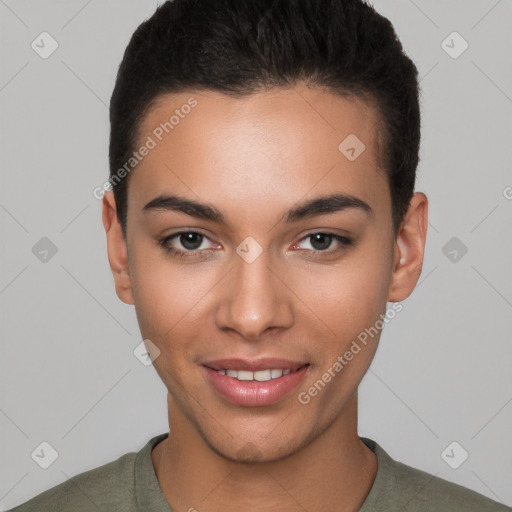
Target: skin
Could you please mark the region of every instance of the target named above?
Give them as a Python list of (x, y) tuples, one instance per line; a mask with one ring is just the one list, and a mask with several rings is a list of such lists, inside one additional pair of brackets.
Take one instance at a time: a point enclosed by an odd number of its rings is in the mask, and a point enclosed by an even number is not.
[[(375, 454), (362, 443), (357, 434), (357, 389), (374, 356), (380, 332), (306, 405), (299, 403), (297, 394), (311, 387), (349, 348), (354, 338), (386, 313), (386, 303), (403, 301), (413, 291), (421, 271), (426, 237), (428, 201), (424, 193), (415, 193), (395, 239), (392, 232), (390, 195), (379, 150), (379, 117), (370, 104), (360, 99), (336, 96), (320, 89), (299, 85), (237, 99), (207, 90), (165, 95), (141, 122), (140, 142), (193, 95), (199, 104), (143, 159), (129, 177), (126, 240), (117, 218), (113, 192), (106, 192), (103, 201), (103, 221), (107, 236), (108, 254), (119, 299), (135, 307), (143, 339), (149, 339), (162, 351), (153, 364), (167, 388), (170, 435), (152, 451), (152, 460), (161, 489), (174, 511), (282, 511), (359, 510), (374, 483), (378, 462)], [(231, 404), (215, 391), (202, 375), (201, 361), (237, 356), (247, 358), (278, 357), (311, 363), (301, 386), (272, 405), (254, 408)], [(295, 203), (335, 192), (350, 194), (369, 203), (373, 216), (355, 208), (320, 215), (287, 225), (280, 219)], [(195, 218), (177, 211), (142, 211), (145, 204), (165, 192), (213, 204), (226, 218), (226, 225)], [(198, 250), (200, 257), (175, 258), (157, 243), (164, 236), (195, 229), (206, 235)], [(339, 143), (354, 133), (367, 147), (353, 163), (337, 150)], [(235, 248), (248, 236), (252, 236), (264, 251), (252, 264), (239, 257)], [(308, 233), (333, 233), (352, 238), (354, 244), (344, 247), (334, 239), (321, 247)], [(177, 236), (169, 244), (183, 251), (188, 250)], [(330, 255), (316, 251), (339, 250)]]

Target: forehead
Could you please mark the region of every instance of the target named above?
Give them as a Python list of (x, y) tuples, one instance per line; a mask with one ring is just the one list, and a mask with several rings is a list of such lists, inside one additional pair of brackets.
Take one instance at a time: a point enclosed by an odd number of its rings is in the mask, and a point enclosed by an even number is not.
[(282, 88), (238, 98), (211, 91), (192, 91), (160, 96), (144, 118), (139, 128), (138, 147), (151, 140), (153, 147), (140, 162), (130, 178), (129, 201), (136, 201), (139, 207), (160, 194), (175, 192), (195, 199), (200, 198), (227, 207), (244, 205), (247, 215), (252, 215), (257, 205), (291, 204), (308, 195), (317, 195), (338, 191), (357, 196), (374, 205), (389, 210), (389, 191), (379, 152), (379, 116), (369, 103), (353, 96), (344, 97), (316, 89), (298, 86), (293, 88)]

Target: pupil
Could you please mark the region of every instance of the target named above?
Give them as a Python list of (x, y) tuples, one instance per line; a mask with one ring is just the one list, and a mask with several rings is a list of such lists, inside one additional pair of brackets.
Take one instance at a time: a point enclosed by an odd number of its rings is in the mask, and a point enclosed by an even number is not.
[[(202, 235), (196, 233), (185, 233), (187, 234), (182, 234), (180, 237), (180, 243), (186, 248), (192, 250), (196, 249), (201, 246), (202, 239), (201, 241)], [(194, 238), (196, 239), (194, 243)]]
[[(332, 238), (330, 235), (327, 235), (320, 233), (313, 235), (312, 242), (313, 247), (317, 250), (327, 249), (329, 246), (331, 242)], [(320, 242), (320, 246), (319, 248), (317, 243), (315, 242)]]

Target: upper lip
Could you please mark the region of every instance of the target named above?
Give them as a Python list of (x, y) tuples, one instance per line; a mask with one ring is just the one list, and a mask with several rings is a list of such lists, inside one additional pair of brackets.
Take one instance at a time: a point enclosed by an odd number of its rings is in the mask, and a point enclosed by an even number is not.
[(215, 370), (235, 370), (256, 371), (270, 369), (289, 369), (290, 371), (294, 371), (309, 363), (277, 358), (265, 358), (254, 360), (239, 358), (230, 358), (228, 359), (221, 359), (213, 360), (202, 363), (203, 365)]

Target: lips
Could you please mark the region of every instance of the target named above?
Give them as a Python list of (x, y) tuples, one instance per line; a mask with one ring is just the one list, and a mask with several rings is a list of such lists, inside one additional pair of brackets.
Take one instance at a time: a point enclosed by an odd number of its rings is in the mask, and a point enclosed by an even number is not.
[(205, 373), (206, 379), (223, 398), (234, 404), (249, 407), (269, 405), (283, 398), (293, 390), (304, 379), (309, 367), (309, 363), (273, 358), (267, 358), (256, 360), (251, 360), (239, 359), (224, 359), (206, 362), (202, 365)]

